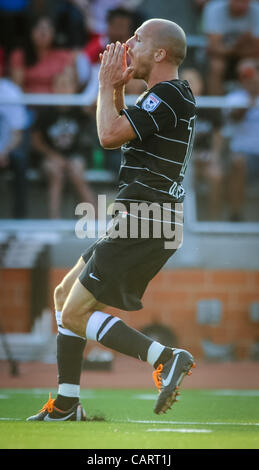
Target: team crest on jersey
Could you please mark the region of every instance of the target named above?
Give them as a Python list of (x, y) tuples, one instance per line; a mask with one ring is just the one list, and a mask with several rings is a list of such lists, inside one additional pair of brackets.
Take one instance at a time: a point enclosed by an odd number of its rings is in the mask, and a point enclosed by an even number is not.
[(153, 112), (158, 106), (161, 102), (161, 100), (158, 96), (153, 93), (150, 93), (147, 98), (143, 101), (142, 106), (143, 109), (149, 112)]

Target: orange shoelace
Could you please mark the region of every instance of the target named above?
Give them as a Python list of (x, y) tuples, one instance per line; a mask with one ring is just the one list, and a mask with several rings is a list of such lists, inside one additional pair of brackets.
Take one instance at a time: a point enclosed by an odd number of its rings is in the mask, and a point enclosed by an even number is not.
[(161, 373), (163, 370), (163, 364), (160, 364), (157, 368), (152, 374), (154, 382), (159, 391), (161, 390), (162, 382), (161, 377)]
[(48, 402), (44, 404), (44, 405), (40, 411), (40, 412), (44, 411), (48, 411), (48, 413), (51, 413), (52, 412), (54, 407), (54, 403), (55, 399), (52, 399), (51, 396), (51, 392), (49, 392), (49, 398)]

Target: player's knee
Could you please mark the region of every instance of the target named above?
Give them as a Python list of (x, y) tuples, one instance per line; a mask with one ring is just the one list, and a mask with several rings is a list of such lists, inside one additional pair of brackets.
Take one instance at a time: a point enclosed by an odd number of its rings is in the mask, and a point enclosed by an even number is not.
[(92, 310), (88, 311), (84, 308), (79, 308), (75, 309), (72, 305), (73, 304), (69, 304), (64, 307), (62, 311), (62, 315), (61, 319), (63, 327), (67, 329), (72, 331), (81, 336), (84, 336), (88, 320), (92, 313)]
[(79, 332), (78, 327), (79, 327), (81, 331), (81, 322), (79, 317), (79, 320), (72, 308), (71, 308), (67, 306), (62, 310), (62, 315), (61, 319), (63, 327), (76, 333), (79, 334)]

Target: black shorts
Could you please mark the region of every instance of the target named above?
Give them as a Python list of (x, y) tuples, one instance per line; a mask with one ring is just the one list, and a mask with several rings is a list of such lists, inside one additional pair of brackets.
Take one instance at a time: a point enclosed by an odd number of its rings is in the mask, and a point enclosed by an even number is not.
[(82, 256), (86, 265), (79, 277), (80, 282), (89, 290), (98, 301), (112, 307), (128, 311), (143, 309), (141, 299), (150, 280), (156, 275), (171, 256), (175, 253), (176, 249), (165, 249), (165, 240), (160, 238), (111, 238), (107, 236), (97, 240)]

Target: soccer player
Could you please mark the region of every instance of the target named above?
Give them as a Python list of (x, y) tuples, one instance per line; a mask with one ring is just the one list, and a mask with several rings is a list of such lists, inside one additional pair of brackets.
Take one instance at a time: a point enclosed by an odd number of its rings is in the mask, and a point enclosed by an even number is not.
[[(117, 148), (122, 146), (123, 157), (119, 178), (119, 192), (115, 202), (123, 204), (126, 209), (124, 213), (114, 217), (111, 230), (115, 230), (121, 220), (126, 220), (129, 224), (133, 216), (131, 204), (143, 202), (160, 206), (164, 204), (172, 216), (180, 216), (175, 208), (175, 203), (181, 203), (185, 197), (182, 182), (192, 148), (195, 118), (195, 101), (187, 81), (178, 80), (178, 69), (186, 54), (186, 40), (184, 32), (176, 23), (162, 19), (151, 19), (142, 24), (125, 44), (110, 44), (102, 54), (99, 76), (99, 91), (97, 107), (97, 128), (101, 145), (105, 148)], [(175, 248), (165, 248), (165, 237), (114, 237), (109, 229), (107, 234), (95, 242), (80, 258), (77, 263), (56, 288), (54, 298), (58, 330), (57, 341), (58, 393), (56, 398), (50, 398), (38, 414), (31, 416), (28, 420), (62, 421), (69, 420), (86, 420), (86, 415), (80, 403), (80, 378), (83, 353), (87, 339), (94, 340), (111, 349), (149, 363), (156, 369), (153, 374), (160, 392), (154, 410), (158, 414), (166, 412), (175, 401), (181, 381), (194, 364), (193, 356), (186, 350), (166, 347), (128, 326), (118, 317), (105, 313), (106, 305), (128, 311), (142, 309), (141, 299), (148, 284), (175, 251)], [(124, 101), (124, 86), (131, 77), (145, 80), (148, 88), (138, 99), (135, 105), (126, 109)], [(180, 223), (181, 217), (172, 217), (174, 226)], [(127, 66), (126, 51), (131, 65)], [(156, 220), (150, 216), (151, 222)]]

